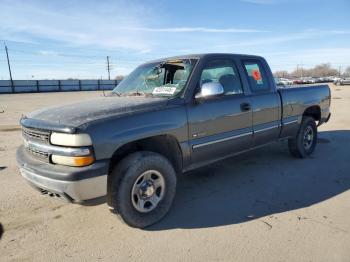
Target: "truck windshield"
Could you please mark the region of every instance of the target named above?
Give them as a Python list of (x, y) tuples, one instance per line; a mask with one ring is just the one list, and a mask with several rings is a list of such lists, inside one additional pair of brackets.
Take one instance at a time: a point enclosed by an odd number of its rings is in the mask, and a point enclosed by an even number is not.
[(121, 96), (152, 96), (173, 97), (179, 94), (184, 88), (193, 69), (194, 64), (196, 63), (196, 59), (178, 59), (174, 60), (168, 60), (161, 62), (146, 64), (138, 67), (125, 78), (122, 81), (113, 91), (114, 94)]

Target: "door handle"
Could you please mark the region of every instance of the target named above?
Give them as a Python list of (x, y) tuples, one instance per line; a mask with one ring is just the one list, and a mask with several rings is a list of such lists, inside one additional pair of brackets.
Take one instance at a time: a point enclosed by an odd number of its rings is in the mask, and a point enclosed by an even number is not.
[(251, 109), (251, 105), (248, 103), (243, 103), (240, 105), (241, 111), (250, 111)]

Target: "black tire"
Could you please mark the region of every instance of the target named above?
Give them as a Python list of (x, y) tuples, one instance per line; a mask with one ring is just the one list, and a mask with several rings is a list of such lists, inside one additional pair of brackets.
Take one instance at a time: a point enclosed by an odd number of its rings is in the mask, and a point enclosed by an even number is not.
[[(299, 129), (296, 137), (288, 140), (288, 142), (289, 150), (292, 156), (300, 158), (304, 158), (310, 155), (314, 152), (317, 142), (317, 127), (314, 118), (308, 116), (304, 116), (303, 119)], [(309, 137), (310, 138), (306, 132), (312, 132), (312, 137), (310, 141)]]
[[(114, 169), (111, 174), (112, 176), (111, 183), (111, 206), (116, 214), (127, 224), (130, 226), (138, 228), (143, 228), (151, 225), (163, 218), (171, 207), (176, 191), (176, 174), (172, 165), (166, 158), (159, 154), (146, 151), (143, 151), (131, 154), (123, 159)], [(140, 176), (150, 170), (155, 170), (161, 174), (164, 187), (161, 200), (155, 206), (151, 211), (141, 212), (136, 209), (132, 193), (137, 182)]]

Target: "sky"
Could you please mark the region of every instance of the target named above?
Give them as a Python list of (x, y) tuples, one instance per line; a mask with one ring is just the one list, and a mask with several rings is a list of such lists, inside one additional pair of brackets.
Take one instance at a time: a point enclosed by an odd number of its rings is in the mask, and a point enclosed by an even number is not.
[(265, 57), (273, 70), (293, 70), (297, 65), (309, 68), (321, 63), (329, 63), (333, 66), (342, 70), (350, 65), (350, 0), (293, 0), (210, 0), (204, 1), (176, 0), (103, 0), (63, 0), (59, 1), (29, 0), (0, 0), (0, 79), (9, 79), (4, 43), (8, 46), (13, 79), (56, 79), (75, 78), (86, 79), (107, 78), (106, 55), (111, 59), (111, 77), (127, 74), (138, 65), (149, 60), (176, 55), (211, 52), (220, 53), (237, 53), (261, 55)]

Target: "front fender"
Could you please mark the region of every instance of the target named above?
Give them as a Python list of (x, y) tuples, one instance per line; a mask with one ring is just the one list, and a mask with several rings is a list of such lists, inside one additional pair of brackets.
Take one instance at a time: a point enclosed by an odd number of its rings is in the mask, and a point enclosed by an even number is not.
[(160, 110), (127, 115), (123, 117), (111, 119), (107, 119), (104, 121), (100, 121), (86, 126), (85, 131), (90, 134), (93, 143), (96, 159), (103, 159), (110, 158), (117, 149), (126, 144), (131, 142), (149, 137), (160, 135), (171, 135), (176, 138), (179, 143), (189, 140), (188, 139), (187, 114), (184, 106), (173, 106), (168, 108)]

